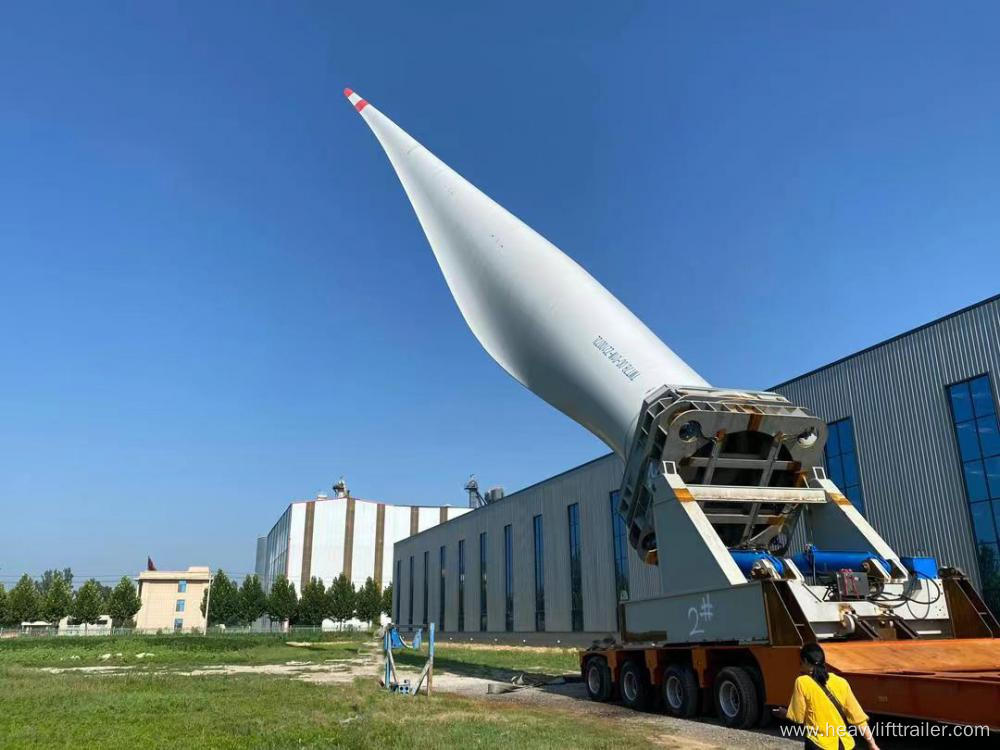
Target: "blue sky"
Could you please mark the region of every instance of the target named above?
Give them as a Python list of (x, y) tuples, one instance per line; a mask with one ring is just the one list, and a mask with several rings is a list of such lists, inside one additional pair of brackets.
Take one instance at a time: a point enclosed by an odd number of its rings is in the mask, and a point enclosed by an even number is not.
[(515, 489), (599, 455), (604, 445), (512, 381), (480, 348), (460, 317), (396, 178), (371, 134), (341, 95), (352, 86), (461, 173), (578, 260), (713, 384), (764, 388), (998, 292), (1000, 56), (996, 5), (770, 3), (503, 3), (492, 9), (462, 3), (215, 3), (13, 4), (0, 27), (0, 418), (0, 505), (3, 509), (0, 581), (58, 565), (105, 577), (137, 572), (148, 554), (162, 567), (208, 564), (241, 573), (252, 569), (254, 544), (292, 499), (310, 497), (344, 474), (355, 495), (392, 502), (462, 503), (467, 475)]

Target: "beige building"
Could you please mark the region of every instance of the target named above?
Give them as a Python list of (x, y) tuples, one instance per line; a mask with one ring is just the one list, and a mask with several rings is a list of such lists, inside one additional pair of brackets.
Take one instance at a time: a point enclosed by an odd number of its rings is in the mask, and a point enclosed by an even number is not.
[(204, 631), (205, 619), (200, 610), (203, 593), (210, 583), (211, 575), (209, 567), (194, 566), (184, 571), (143, 571), (138, 577), (138, 592), (142, 606), (136, 617), (136, 629), (145, 632), (170, 631), (183, 632)]

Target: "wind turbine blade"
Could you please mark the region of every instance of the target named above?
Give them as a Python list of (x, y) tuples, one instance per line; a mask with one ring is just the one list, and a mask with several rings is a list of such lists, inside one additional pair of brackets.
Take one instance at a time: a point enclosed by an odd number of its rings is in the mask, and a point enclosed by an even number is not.
[(345, 88), (345, 95), (374, 133), (386, 153), (414, 209), (462, 315), (482, 346), (504, 369), (527, 388), (595, 434), (624, 458), (645, 393), (661, 385), (700, 386), (709, 385), (631, 312), (566, 254), (460, 176), (358, 94)]

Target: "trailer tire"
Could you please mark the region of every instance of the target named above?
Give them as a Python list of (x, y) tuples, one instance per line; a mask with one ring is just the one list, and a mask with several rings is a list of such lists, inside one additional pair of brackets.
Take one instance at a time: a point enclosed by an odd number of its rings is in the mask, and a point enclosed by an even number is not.
[(588, 697), (592, 700), (602, 702), (609, 700), (612, 692), (612, 682), (610, 669), (604, 659), (600, 657), (593, 657), (587, 661), (584, 671), (584, 682), (586, 686)]
[(747, 664), (746, 668), (754, 682), (757, 689), (761, 707), (760, 716), (756, 725), (761, 728), (768, 728), (774, 724), (774, 718), (770, 708), (766, 703), (767, 692), (764, 684), (763, 677), (759, 669), (755, 666)]
[(714, 681), (713, 688), (716, 712), (719, 718), (727, 727), (745, 729), (756, 725), (760, 717), (761, 707), (757, 687), (747, 670), (741, 667), (726, 667), (719, 671)]
[(692, 668), (686, 665), (670, 665), (665, 669), (662, 684), (662, 694), (663, 704), (668, 714), (675, 717), (690, 718), (698, 715), (700, 699), (700, 690), (696, 676)]
[(620, 672), (619, 689), (622, 701), (626, 706), (635, 710), (645, 711), (649, 709), (654, 698), (654, 693), (648, 681), (645, 667), (637, 660), (629, 660), (623, 664)]

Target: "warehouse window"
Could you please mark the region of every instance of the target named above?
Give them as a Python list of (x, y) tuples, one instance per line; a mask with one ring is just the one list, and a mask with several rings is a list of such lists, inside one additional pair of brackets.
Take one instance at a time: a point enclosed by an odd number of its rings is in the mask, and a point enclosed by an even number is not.
[(187, 580), (181, 580), (178, 582), (177, 593), (186, 593), (187, 587)]
[(625, 522), (618, 510), (620, 491), (616, 490), (610, 493), (610, 505), (613, 551), (615, 566), (615, 592), (617, 601), (624, 601), (629, 599), (630, 593), (630, 587)]
[(412, 555), (409, 558), (409, 563), (408, 600), (408, 625), (412, 627), (413, 621), (413, 607), (414, 585), (414, 559)]
[(573, 631), (583, 631), (583, 623), (582, 580), (580, 540), (579, 506), (576, 502), (567, 508), (570, 565), (571, 619), (571, 627)]
[(545, 631), (545, 605), (544, 582), (544, 556), (543, 523), (541, 514), (533, 517), (534, 559), (535, 610), (535, 630), (541, 632)]
[(488, 612), (487, 607), (487, 536), (486, 532), (482, 532), (479, 536), (480, 589), (480, 631), (486, 631), (487, 627), (487, 616)]
[(446, 547), (442, 545), (439, 551), (439, 565), (440, 569), (439, 590), (439, 616), (437, 626), (440, 630), (445, 630), (445, 613), (446, 591)]
[(864, 515), (865, 510), (858, 465), (852, 420), (848, 417), (828, 424), (828, 438), (824, 450), (827, 475), (847, 497), (858, 511)]
[(984, 597), (994, 613), (1000, 614), (1000, 428), (989, 375), (982, 375), (947, 387), (960, 457), (963, 468), (964, 482), (978, 555)]
[(458, 623), (457, 627), (459, 632), (464, 631), (465, 627), (464, 592), (465, 576), (465, 540), (463, 539), (458, 541)]
[(426, 627), (429, 618), (428, 603), (429, 575), (429, 551), (425, 551), (423, 558), (423, 618), (422, 622)]
[(174, 623), (174, 630), (180, 632), (183, 628), (183, 618), (175, 618)]
[(505, 631), (513, 631), (513, 561), (512, 538), (512, 526), (509, 524), (504, 527), (504, 559), (505, 568), (504, 572), (505, 602)]
[(396, 562), (396, 570), (395, 585), (393, 586), (395, 598), (396, 611), (395, 621), (398, 625), (401, 620), (400, 614), (402, 593), (399, 589), (401, 585), (402, 576), (401, 569), (401, 559)]
[(176, 601), (175, 610), (177, 612), (185, 612), (185, 600), (180, 599)]

